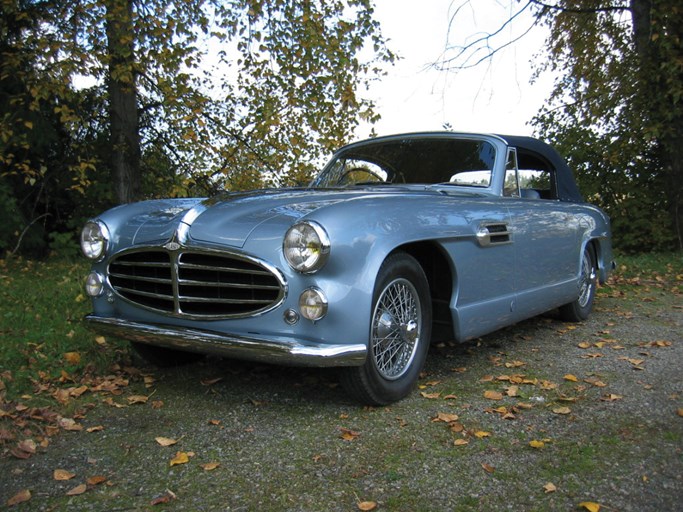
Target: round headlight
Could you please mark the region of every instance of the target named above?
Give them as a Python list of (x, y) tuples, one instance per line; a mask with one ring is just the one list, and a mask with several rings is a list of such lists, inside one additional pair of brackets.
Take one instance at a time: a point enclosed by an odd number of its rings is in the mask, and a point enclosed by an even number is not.
[(81, 233), (80, 242), (83, 254), (89, 259), (96, 260), (102, 257), (106, 250), (109, 237), (107, 229), (102, 223), (98, 222), (89, 221), (85, 225)]
[(295, 270), (304, 273), (313, 273), (321, 269), (327, 260), (330, 250), (330, 242), (326, 232), (319, 224), (309, 221), (305, 221), (294, 225), (287, 232), (283, 241), (283, 250), (285, 258), (290, 266)]
[(322, 291), (317, 288), (310, 288), (303, 291), (299, 299), (299, 308), (302, 316), (305, 318), (314, 322), (322, 319), (327, 314), (328, 306), (328, 302), (326, 297)]

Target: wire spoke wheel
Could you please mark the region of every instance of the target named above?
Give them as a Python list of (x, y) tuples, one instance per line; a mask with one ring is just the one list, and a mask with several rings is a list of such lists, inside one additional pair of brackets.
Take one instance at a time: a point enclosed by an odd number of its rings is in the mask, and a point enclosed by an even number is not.
[(373, 291), (372, 304), (369, 310), (368, 355), (363, 366), (344, 368), (341, 375), (342, 383), (347, 391), (358, 400), (369, 405), (385, 405), (404, 398), (414, 389), (426, 358), (431, 336), (432, 313), (429, 283), (422, 268), (416, 259), (406, 253), (398, 252), (388, 257), (379, 270)]
[(405, 279), (395, 279), (382, 292), (373, 314), (371, 346), (372, 354), (377, 369), (381, 376), (390, 380), (400, 378), (412, 362), (420, 339), (419, 327), (421, 323), (421, 310), (415, 287)]

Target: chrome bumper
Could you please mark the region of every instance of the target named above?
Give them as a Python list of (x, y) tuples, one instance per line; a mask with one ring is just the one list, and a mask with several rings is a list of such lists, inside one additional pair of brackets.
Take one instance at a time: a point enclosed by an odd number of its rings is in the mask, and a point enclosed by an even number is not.
[(322, 367), (359, 366), (365, 363), (367, 348), (362, 344), (331, 345), (299, 342), (288, 338), (268, 339), (228, 335), (221, 333), (183, 327), (134, 322), (113, 318), (107, 318), (89, 315), (84, 318), (89, 328), (99, 333), (142, 343), (180, 350), (218, 355), (231, 358), (285, 365)]

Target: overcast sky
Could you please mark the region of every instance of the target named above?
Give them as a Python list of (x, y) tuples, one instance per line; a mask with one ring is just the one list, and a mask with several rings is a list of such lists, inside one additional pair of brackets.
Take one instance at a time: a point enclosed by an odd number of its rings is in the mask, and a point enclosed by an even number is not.
[[(382, 119), (374, 128), (379, 135), (426, 130), (440, 130), (447, 122), (457, 131), (466, 131), (529, 135), (533, 132), (528, 123), (549, 95), (552, 78), (545, 76), (535, 85), (530, 85), (531, 70), (530, 62), (543, 47), (545, 36), (543, 29), (537, 28), (487, 62), (469, 70), (449, 73), (426, 68), (441, 56), (446, 45), (450, 19), (454, 9), (463, 4), (465, 0), (376, 0), (376, 18), (381, 24), (383, 34), (389, 41), (390, 48), (402, 58), (383, 80), (372, 87), (369, 96), (375, 100)], [(482, 33), (496, 30), (509, 15), (510, 4), (515, 8), (519, 6), (518, 2), (493, 0), (471, 0), (471, 6), (462, 8), (450, 33), (451, 42), (463, 43)], [(509, 41), (529, 26), (531, 18), (527, 15), (501, 33), (499, 41)], [(357, 132), (359, 139), (367, 136), (370, 129), (364, 125)]]

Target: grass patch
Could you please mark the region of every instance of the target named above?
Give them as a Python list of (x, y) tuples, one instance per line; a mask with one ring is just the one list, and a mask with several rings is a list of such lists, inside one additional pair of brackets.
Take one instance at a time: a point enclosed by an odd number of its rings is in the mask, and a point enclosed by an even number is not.
[(77, 378), (87, 372), (102, 372), (110, 368), (117, 355), (117, 349), (124, 345), (99, 346), (95, 341), (96, 336), (82, 325), (81, 318), (90, 311), (90, 303), (83, 291), (83, 280), (89, 267), (86, 262), (52, 259), (44, 262), (19, 259), (0, 260), (0, 301), (3, 305), (0, 314), (0, 331), (3, 341), (0, 345), (0, 378), (6, 390), (6, 398), (12, 400), (32, 392), (36, 383), (60, 380), (67, 382)]

